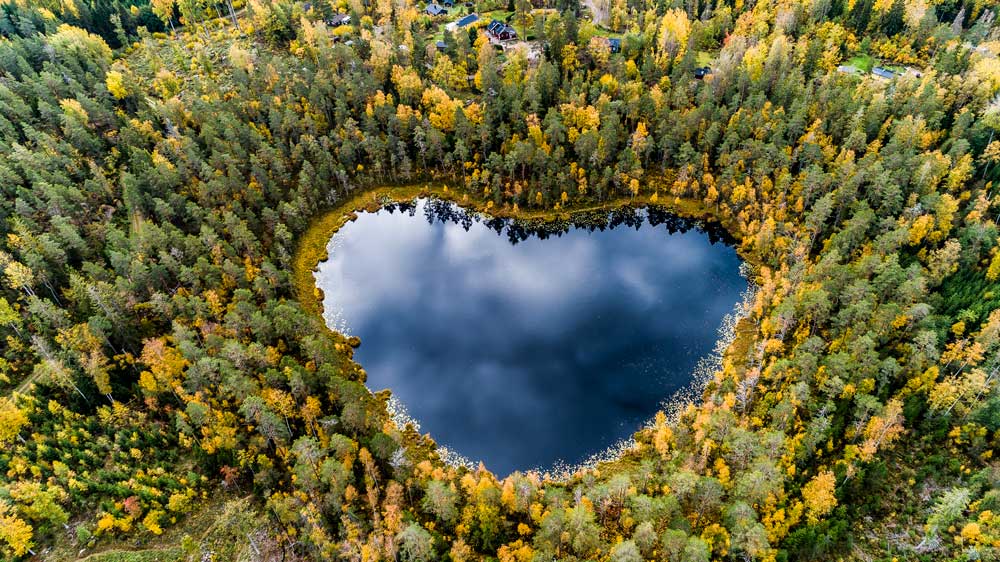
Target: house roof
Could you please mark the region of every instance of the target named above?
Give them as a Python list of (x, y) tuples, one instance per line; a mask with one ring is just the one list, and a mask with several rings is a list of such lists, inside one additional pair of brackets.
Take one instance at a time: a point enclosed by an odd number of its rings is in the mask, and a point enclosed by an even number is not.
[(887, 69), (877, 66), (872, 68), (872, 74), (885, 79), (890, 79), (895, 77), (895, 73)]
[(448, 12), (441, 5), (434, 3), (426, 5), (425, 12), (431, 15), (439, 15)]
[(350, 23), (350, 15), (346, 14), (339, 14), (329, 19), (327, 23), (332, 26), (335, 26)]
[(443, 41), (437, 41), (435, 45), (438, 50), (443, 50), (447, 48), (447, 44)]
[(478, 14), (469, 14), (456, 22), (458, 27), (464, 27), (479, 20)]
[(501, 21), (495, 19), (490, 22), (491, 23), (487, 26), (487, 30), (494, 35), (498, 36), (506, 32), (512, 35), (516, 36), (516, 30), (512, 27)]
[(621, 40), (618, 38), (609, 38), (608, 41), (609, 45), (612, 49), (616, 49), (620, 50), (621, 46)]

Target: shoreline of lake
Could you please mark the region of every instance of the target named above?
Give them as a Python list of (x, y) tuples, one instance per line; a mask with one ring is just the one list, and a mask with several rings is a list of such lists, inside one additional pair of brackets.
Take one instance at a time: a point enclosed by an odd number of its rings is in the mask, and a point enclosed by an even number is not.
[[(324, 294), (316, 284), (314, 276), (320, 263), (328, 259), (327, 245), (332, 237), (348, 223), (356, 220), (359, 212), (373, 212), (392, 204), (405, 203), (424, 198), (450, 202), (481, 217), (513, 220), (529, 224), (557, 224), (591, 212), (611, 212), (627, 208), (634, 209), (656, 208), (683, 218), (720, 226), (732, 237), (729, 243), (750, 270), (755, 272), (757, 260), (741, 245), (742, 236), (732, 228), (734, 220), (721, 221), (699, 201), (666, 197), (662, 200), (649, 196), (618, 199), (604, 203), (571, 208), (514, 210), (508, 207), (499, 208), (448, 187), (448, 181), (424, 181), (419, 183), (366, 189), (325, 211), (318, 213), (302, 235), (293, 258), (293, 281), (302, 306), (322, 318)], [(755, 328), (741, 316), (736, 316), (728, 334), (722, 334), (709, 358), (721, 369), (727, 366), (741, 372), (745, 370), (746, 356), (755, 335)], [(630, 456), (640, 449), (633, 437), (613, 444), (577, 465), (563, 466), (561, 471), (543, 473), (548, 478), (564, 481), (581, 469), (612, 470), (620, 463), (629, 463)], [(711, 383), (711, 373), (702, 373), (692, 381), (669, 409), (671, 423), (686, 404), (700, 399)], [(353, 352), (346, 336), (327, 327), (328, 334), (338, 339), (353, 361)], [(381, 398), (386, 410), (396, 424), (405, 421), (392, 416), (385, 393), (372, 393)], [(431, 438), (432, 452), (441, 458), (441, 446)], [(741, 300), (733, 310), (745, 309), (752, 303)], [(753, 274), (746, 276), (751, 288), (750, 297), (756, 284)], [(427, 445), (426, 436), (421, 436), (414, 446)], [(650, 419), (637, 431), (643, 431), (649, 427)], [(358, 365), (364, 379), (363, 366)]]
[[(507, 207), (491, 207), (489, 203), (448, 187), (449, 181), (431, 180), (406, 184), (360, 189), (358, 194), (314, 215), (305, 231), (300, 235), (292, 261), (292, 283), (300, 304), (307, 310), (322, 317), (322, 295), (315, 286), (313, 275), (319, 263), (327, 259), (327, 244), (330, 238), (346, 224), (356, 219), (358, 212), (378, 210), (388, 204), (405, 202), (420, 198), (433, 198), (451, 202), (467, 210), (490, 217), (532, 222), (551, 222), (571, 220), (573, 216), (596, 211), (612, 211), (624, 208), (658, 207), (679, 217), (717, 224), (725, 230), (734, 241), (733, 246), (742, 260), (754, 269), (760, 262), (741, 245), (743, 237), (733, 221), (719, 216), (700, 201), (666, 197), (661, 200), (644, 194), (633, 198), (617, 198), (604, 203), (556, 209), (514, 209)], [(649, 185), (661, 186), (667, 179), (659, 177), (648, 180)]]

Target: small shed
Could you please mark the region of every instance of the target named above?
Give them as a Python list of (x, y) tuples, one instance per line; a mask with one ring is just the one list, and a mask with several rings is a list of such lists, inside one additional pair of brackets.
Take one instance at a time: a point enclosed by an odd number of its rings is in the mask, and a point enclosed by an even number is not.
[(617, 53), (621, 52), (621, 39), (617, 38), (608, 38), (608, 42), (611, 53)]
[(436, 49), (439, 51), (443, 51), (447, 49), (447, 44), (443, 41), (437, 41), (435, 44)]
[(703, 67), (699, 67), (694, 70), (694, 77), (697, 79), (703, 79), (707, 76), (711, 74), (711, 68), (707, 66)]

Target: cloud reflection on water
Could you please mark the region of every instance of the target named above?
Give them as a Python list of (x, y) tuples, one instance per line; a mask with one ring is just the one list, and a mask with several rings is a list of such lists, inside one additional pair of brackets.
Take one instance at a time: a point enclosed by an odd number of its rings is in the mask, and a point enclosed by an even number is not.
[(513, 470), (550, 466), (557, 460), (576, 462), (629, 435), (656, 411), (662, 400), (688, 383), (696, 361), (711, 351), (723, 316), (731, 310), (748, 284), (738, 273), (739, 259), (730, 247), (710, 243), (707, 235), (696, 231), (668, 234), (662, 226), (620, 227), (601, 232), (576, 229), (545, 240), (532, 236), (514, 245), (479, 221), (467, 230), (455, 222), (425, 220), (426, 203), (420, 201), (415, 213), (363, 213), (331, 239), (330, 259), (320, 265), (317, 277), (328, 319), (342, 318), (349, 333), (363, 338), (355, 358), (367, 369), (370, 389), (390, 388), (435, 440), (473, 460), (481, 459), (501, 476)]

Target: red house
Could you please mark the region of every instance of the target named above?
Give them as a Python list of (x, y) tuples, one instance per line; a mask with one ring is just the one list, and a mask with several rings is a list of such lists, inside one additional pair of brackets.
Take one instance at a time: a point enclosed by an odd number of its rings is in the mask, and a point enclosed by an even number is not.
[(492, 20), (487, 27), (487, 31), (494, 39), (502, 41), (513, 40), (517, 38), (517, 34), (514, 28), (511, 26), (498, 20)]

